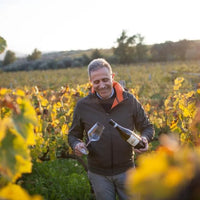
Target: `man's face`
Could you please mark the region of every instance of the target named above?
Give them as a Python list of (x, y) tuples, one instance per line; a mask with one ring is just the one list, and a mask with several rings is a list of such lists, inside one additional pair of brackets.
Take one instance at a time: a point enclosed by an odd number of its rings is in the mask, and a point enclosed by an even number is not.
[(112, 75), (106, 67), (104, 67), (97, 70), (91, 72), (90, 76), (90, 80), (92, 84), (95, 91), (104, 99), (106, 99), (110, 97), (112, 93), (113, 83), (113, 79)]

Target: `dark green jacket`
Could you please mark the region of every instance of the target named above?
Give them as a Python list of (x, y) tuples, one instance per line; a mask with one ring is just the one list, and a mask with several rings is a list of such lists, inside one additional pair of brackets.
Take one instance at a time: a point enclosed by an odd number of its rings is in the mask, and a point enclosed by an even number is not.
[(78, 102), (75, 108), (74, 113), (72, 125), (69, 131), (68, 139), (69, 143), (72, 148), (80, 141), (82, 140), (85, 133), (97, 122), (99, 122), (105, 126), (104, 130), (99, 141), (91, 142), (88, 148), (89, 152), (88, 157), (88, 169), (92, 172), (103, 175), (113, 175), (118, 174), (124, 172), (129, 168), (133, 166), (133, 155), (132, 146), (122, 139), (117, 130), (112, 127), (109, 123), (109, 119), (112, 119), (121, 125), (127, 128), (132, 130), (136, 129), (138, 131), (150, 141), (152, 140), (154, 133), (154, 129), (148, 118), (145, 113), (141, 105), (136, 99), (133, 95), (123, 90), (119, 83), (115, 82), (114, 81), (113, 86), (116, 92), (116, 97), (113, 103), (112, 110), (107, 114), (101, 105), (100, 105), (98, 97), (96, 96), (94, 92), (89, 94), (88, 96), (78, 101)]

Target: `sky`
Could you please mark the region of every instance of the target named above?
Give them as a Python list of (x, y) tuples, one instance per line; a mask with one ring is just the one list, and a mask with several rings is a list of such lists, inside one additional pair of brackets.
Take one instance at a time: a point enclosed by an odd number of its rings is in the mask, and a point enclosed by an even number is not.
[(111, 48), (117, 45), (116, 41), (120, 36), (124, 29), (128, 37), (140, 33), (144, 38), (144, 43), (149, 44), (162, 43), (166, 41), (178, 41), (183, 39), (194, 40), (200, 39), (200, 14), (199, 10), (200, 4), (200, 0), (0, 0), (0, 36), (4, 38), (7, 42), (7, 50), (11, 50), (18, 53), (31, 54), (35, 48), (43, 52), (94, 49)]

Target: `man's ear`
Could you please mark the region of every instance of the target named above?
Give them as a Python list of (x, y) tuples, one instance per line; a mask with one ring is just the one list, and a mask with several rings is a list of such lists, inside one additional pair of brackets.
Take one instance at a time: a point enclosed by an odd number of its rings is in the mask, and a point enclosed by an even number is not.
[(112, 73), (112, 79), (114, 79), (115, 73)]

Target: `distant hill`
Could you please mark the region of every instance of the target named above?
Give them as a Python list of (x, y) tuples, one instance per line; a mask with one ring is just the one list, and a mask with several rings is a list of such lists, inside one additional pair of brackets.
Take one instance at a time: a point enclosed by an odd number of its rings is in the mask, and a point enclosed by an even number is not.
[[(42, 54), (41, 58), (34, 60), (27, 60), (28, 55), (16, 54), (17, 59), (16, 60), (16, 61), (8, 65), (4, 66), (0, 63), (0, 68), (1, 66), (4, 71), (14, 71), (27, 70), (31, 70), (56, 69), (70, 67), (78, 67), (83, 66), (88, 64), (91, 58), (92, 52), (98, 49), (96, 49), (90, 49), (86, 50), (74, 50), (66, 51), (54, 52), (50, 52), (42, 53)], [(102, 56), (103, 57), (108, 57), (113, 55), (113, 53), (112, 49), (99, 49), (98, 50)], [(5, 54), (2, 56), (4, 59)]]
[[(44, 53), (42, 54), (42, 58), (40, 59), (45, 60), (51, 59), (56, 60), (62, 60), (66, 58), (72, 58), (72, 59), (80, 57), (84, 54), (90, 57), (92, 53), (95, 49), (89, 49), (85, 50), (74, 50), (66, 51), (54, 52)], [(102, 55), (104, 55), (111, 56), (112, 54), (112, 49), (98, 49)]]
[[(42, 51), (42, 56), (41, 60), (50, 60), (48, 59), (55, 60), (62, 60), (66, 58), (72, 58), (72, 59), (80, 57), (84, 54), (88, 56), (91, 56), (92, 52), (96, 49), (89, 49), (85, 50), (73, 50), (65, 51), (51, 52), (47, 52), (43, 53)], [(97, 49), (104, 55), (108, 55), (108, 56), (112, 55), (112, 49)], [(15, 52), (16, 57), (20, 60), (25, 60), (28, 55), (23, 53)], [(3, 60), (5, 56), (6, 52), (6, 51), (1, 54), (0, 55), (0, 60)]]

